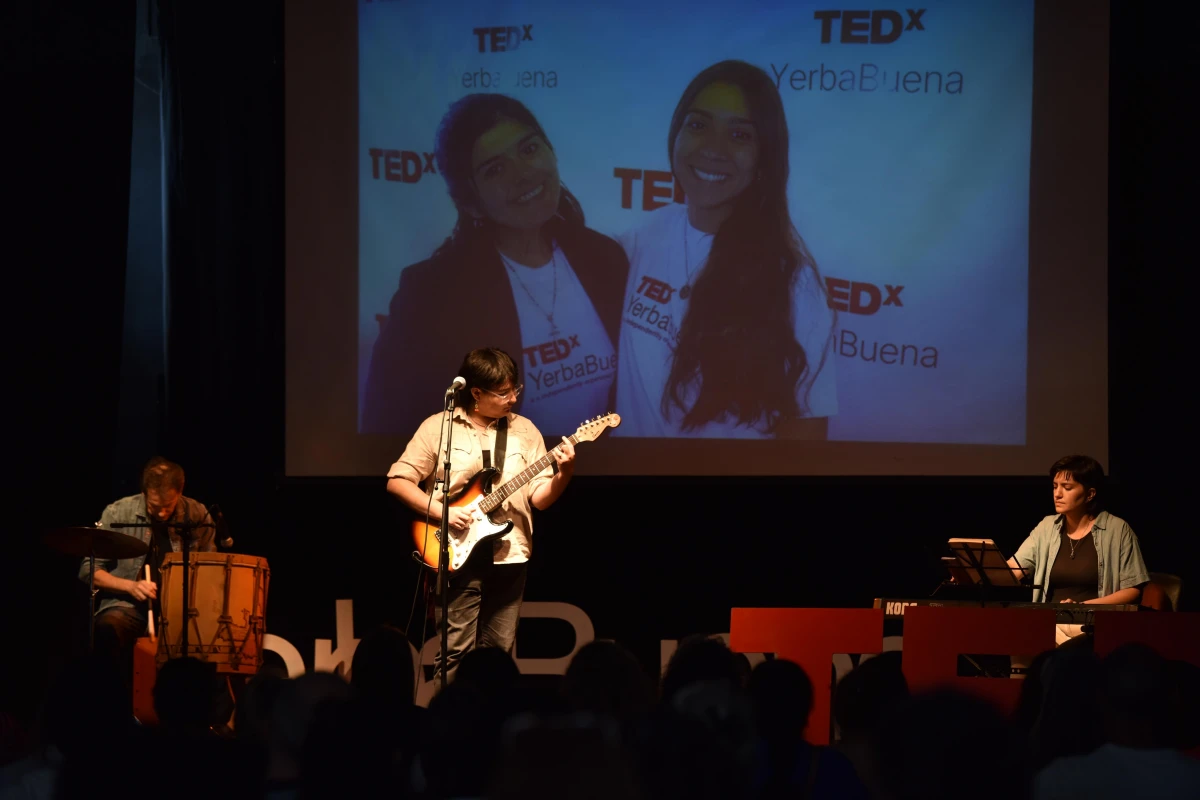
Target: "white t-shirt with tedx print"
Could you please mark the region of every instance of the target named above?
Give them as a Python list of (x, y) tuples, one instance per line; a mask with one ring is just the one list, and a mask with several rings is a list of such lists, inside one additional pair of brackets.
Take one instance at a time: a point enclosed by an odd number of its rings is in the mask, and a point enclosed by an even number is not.
[(536, 268), (527, 267), (502, 256), (518, 312), (522, 344), (519, 365), (524, 385), (521, 413), (532, 421), (551, 440), (571, 434), (586, 420), (610, 412), (609, 395), (617, 372), (615, 347), (590, 299), (562, 250), (556, 247), (551, 262)]
[[(765, 422), (751, 428), (729, 418), (712, 421), (699, 430), (681, 431), (684, 412), (673, 404), (663, 416), (662, 399), (690, 293), (711, 249), (713, 237), (689, 225), (684, 204), (671, 204), (651, 213), (646, 224), (617, 238), (626, 250), (630, 264), (620, 331), (616, 411), (622, 415), (621, 426), (613, 431), (613, 436), (642, 437), (766, 438)], [(812, 366), (797, 386), (797, 401), (810, 417), (828, 417), (838, 413), (833, 346), (833, 315), (814, 271), (802, 270), (793, 284), (792, 315), (794, 333)], [(694, 392), (684, 399), (690, 404), (696, 398)]]

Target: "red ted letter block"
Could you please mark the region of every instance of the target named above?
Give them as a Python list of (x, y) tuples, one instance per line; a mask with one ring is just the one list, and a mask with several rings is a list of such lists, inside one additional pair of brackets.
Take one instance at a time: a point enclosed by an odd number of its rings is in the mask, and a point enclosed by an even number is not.
[(806, 737), (813, 744), (829, 743), (832, 656), (841, 653), (879, 654), (882, 649), (884, 609), (826, 609), (734, 608), (731, 613), (730, 642), (732, 651), (747, 653), (771, 653), (800, 665), (811, 678), (814, 689), (814, 699)]
[(158, 721), (153, 702), (153, 690), (156, 683), (157, 673), (156, 657), (158, 640), (147, 637), (141, 637), (136, 640), (133, 656), (133, 714), (143, 725), (156, 725)]
[(957, 677), (957, 659), (960, 654), (1026, 655), (1032, 656), (1055, 647), (1055, 615), (1053, 609), (1023, 609), (911, 606), (904, 611), (903, 670), (911, 692), (915, 692), (941, 686), (947, 686), (988, 699), (1006, 714), (1015, 709), (1022, 684), (1020, 680)]
[(1127, 642), (1141, 642), (1155, 649), (1164, 659), (1185, 661), (1200, 667), (1200, 613), (1193, 612), (1135, 613), (1109, 613), (1095, 613), (1095, 652), (1101, 658)]

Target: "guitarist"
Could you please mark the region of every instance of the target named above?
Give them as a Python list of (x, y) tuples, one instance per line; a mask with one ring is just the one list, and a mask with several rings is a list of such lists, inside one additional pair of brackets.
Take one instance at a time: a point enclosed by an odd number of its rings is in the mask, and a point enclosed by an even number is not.
[[(463, 566), (449, 576), (447, 677), (451, 680), (462, 656), (475, 647), (497, 647), (512, 654), (532, 544), (532, 507), (544, 510), (558, 499), (573, 475), (575, 452), (566, 437), (552, 452), (556, 463), (504, 501), (497, 513), (513, 520), (510, 532), (477, 549)], [(467, 383), (457, 394), (452, 424), (450, 498), (455, 497), (482, 468), (497, 467), (502, 473), (495, 486), (522, 471), (547, 453), (541, 434), (531, 421), (513, 412), (521, 392), (517, 366), (506, 352), (491, 347), (468, 352), (458, 373)], [(428, 511), (430, 524), (437, 525), (443, 516), (442, 492), (430, 498), (434, 480), (442, 475), (439, 445), (444, 414), (434, 414), (421, 423), (404, 452), (388, 471), (387, 489), (423, 519)], [(451, 507), (447, 525), (463, 532), (471, 526), (467, 510)], [(442, 625), (440, 597), (434, 608), (437, 625)], [(443, 654), (438, 654), (435, 671), (441, 669)]]

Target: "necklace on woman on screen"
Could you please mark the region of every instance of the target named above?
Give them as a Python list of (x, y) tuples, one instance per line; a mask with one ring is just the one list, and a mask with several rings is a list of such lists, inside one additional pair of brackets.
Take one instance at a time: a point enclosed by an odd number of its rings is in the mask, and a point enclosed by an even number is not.
[(541, 314), (545, 316), (550, 325), (550, 335), (555, 336), (559, 334), (559, 329), (554, 319), (557, 297), (557, 251), (553, 250), (551, 257), (551, 261), (553, 273), (553, 285), (550, 311), (547, 312), (521, 277), (517, 269), (508, 258), (503, 258), (504, 263), (531, 301)]

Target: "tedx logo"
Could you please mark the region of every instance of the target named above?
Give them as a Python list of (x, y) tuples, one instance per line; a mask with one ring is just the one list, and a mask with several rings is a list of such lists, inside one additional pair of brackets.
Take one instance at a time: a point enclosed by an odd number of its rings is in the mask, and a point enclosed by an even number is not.
[(882, 289), (875, 284), (830, 277), (825, 277), (829, 307), (844, 312), (860, 315), (874, 315), (882, 306), (904, 307), (900, 296), (904, 288), (903, 285), (883, 285)]
[(821, 23), (820, 43), (829, 44), (836, 34), (841, 44), (889, 44), (898, 40), (904, 33), (925, 30), (922, 18), (927, 9), (906, 9), (904, 16), (897, 10), (819, 10), (814, 12), (814, 19)]
[(533, 24), (524, 24), (517, 26), (497, 26), (473, 28), (472, 32), (477, 40), (478, 52), (505, 52), (519, 49), (523, 43), (533, 41), (532, 30)]
[(649, 211), (672, 203), (681, 203), (686, 202), (682, 186), (675, 182), (671, 172), (658, 170), (645, 170), (616, 167), (613, 174), (621, 183), (620, 195), (622, 208), (627, 209), (634, 207), (635, 185), (640, 183), (640, 210)]
[(437, 174), (434, 154), (426, 152), (419, 153), (414, 151), (377, 148), (370, 148), (368, 152), (372, 166), (372, 178), (408, 183), (417, 183), (424, 174)]

